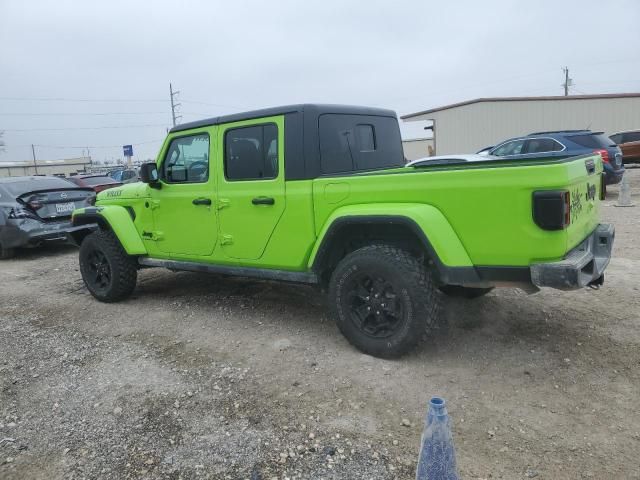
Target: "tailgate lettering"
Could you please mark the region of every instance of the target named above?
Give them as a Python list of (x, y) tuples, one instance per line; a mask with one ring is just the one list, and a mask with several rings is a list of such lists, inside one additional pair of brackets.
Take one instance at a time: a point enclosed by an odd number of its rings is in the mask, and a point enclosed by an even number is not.
[(572, 221), (577, 219), (582, 210), (582, 202), (580, 193), (579, 188), (575, 188), (571, 195), (571, 202), (570, 206), (571, 214)]

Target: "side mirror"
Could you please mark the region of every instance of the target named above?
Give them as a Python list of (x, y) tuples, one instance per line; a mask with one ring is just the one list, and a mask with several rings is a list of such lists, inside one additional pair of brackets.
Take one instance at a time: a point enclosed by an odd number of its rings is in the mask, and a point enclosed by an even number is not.
[(156, 163), (146, 163), (141, 165), (139, 175), (141, 181), (148, 184), (153, 188), (157, 188), (161, 185), (158, 181), (159, 178)]

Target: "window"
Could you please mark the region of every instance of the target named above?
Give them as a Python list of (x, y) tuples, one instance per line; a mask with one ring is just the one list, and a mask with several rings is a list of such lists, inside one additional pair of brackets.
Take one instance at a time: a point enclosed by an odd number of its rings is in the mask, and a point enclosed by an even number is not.
[(525, 140), (516, 140), (508, 142), (501, 145), (491, 152), (491, 155), (501, 156), (516, 155), (521, 154), (524, 146)]
[(601, 133), (595, 133), (591, 134), (572, 135), (567, 138), (579, 145), (587, 148), (598, 149), (609, 148), (607, 147), (615, 146), (613, 141), (608, 137)]
[(228, 130), (225, 135), (225, 154), (224, 161), (225, 177), (229, 180), (256, 180), (277, 178), (278, 172), (278, 153), (277, 126), (273, 124), (237, 128)]
[(61, 189), (73, 189), (78, 187), (69, 180), (62, 178), (46, 177), (34, 177), (29, 180), (14, 180), (10, 179), (2, 184), (3, 187), (9, 194), (17, 197), (26, 193), (38, 190)]
[(198, 183), (207, 182), (209, 175), (209, 135), (204, 133), (194, 135), (175, 138), (172, 140), (168, 149), (162, 166), (161, 175), (162, 179), (168, 183)]
[(614, 143), (618, 144), (622, 143), (623, 135), (624, 134), (618, 133), (620, 134), (616, 134), (609, 137)]
[(640, 132), (628, 132), (630, 133), (625, 133), (623, 136), (623, 143), (637, 142), (640, 141)]
[(94, 186), (101, 185), (114, 184), (118, 182), (111, 177), (105, 176), (92, 176), (90, 177), (84, 177), (80, 179), (88, 186)]
[(555, 140), (551, 138), (538, 138), (529, 140), (527, 145), (526, 152), (527, 154), (536, 153), (542, 153), (560, 151), (565, 147)]
[(125, 170), (127, 171), (123, 171), (122, 174), (121, 181), (124, 181), (129, 180), (135, 177), (136, 176), (136, 172), (132, 170)]
[(376, 150), (375, 142), (375, 138), (374, 129), (373, 125), (365, 124), (357, 124), (356, 127), (356, 137), (358, 149), (359, 152), (368, 152)]
[(322, 114), (319, 119), (319, 133), (321, 170), (323, 174), (331, 174), (397, 167), (404, 165), (404, 157), (398, 124), (396, 118), (379, 116), (339, 114)]

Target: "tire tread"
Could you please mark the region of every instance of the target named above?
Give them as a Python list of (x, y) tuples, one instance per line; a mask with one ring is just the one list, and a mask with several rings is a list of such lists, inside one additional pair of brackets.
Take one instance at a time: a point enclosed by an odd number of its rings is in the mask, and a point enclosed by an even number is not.
[[(397, 357), (409, 352), (430, 337), (434, 329), (438, 327), (438, 321), (441, 304), (441, 295), (431, 274), (420, 260), (410, 253), (400, 248), (391, 245), (375, 243), (361, 248), (347, 255), (333, 272), (330, 289), (331, 305), (332, 312), (337, 321), (340, 330), (351, 344), (365, 353), (380, 357), (391, 358)], [(360, 343), (355, 343), (342, 326), (339, 316), (338, 306), (335, 301), (335, 276), (347, 265), (364, 257), (369, 258), (373, 256), (379, 260), (390, 261), (397, 267), (403, 270), (402, 276), (410, 279), (409, 283), (414, 285), (410, 294), (412, 304), (415, 310), (415, 316), (418, 322), (423, 322), (420, 329), (412, 329), (413, 336), (408, 336), (397, 348), (386, 351), (382, 351), (374, 346), (369, 347)]]

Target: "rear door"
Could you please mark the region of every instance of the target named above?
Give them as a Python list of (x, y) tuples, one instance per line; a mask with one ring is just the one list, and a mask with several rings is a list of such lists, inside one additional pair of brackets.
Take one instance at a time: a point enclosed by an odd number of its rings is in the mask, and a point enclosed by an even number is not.
[(226, 256), (235, 259), (258, 259), (262, 256), (271, 236), (285, 209), (284, 138), (284, 121), (282, 116), (277, 116), (227, 124), (219, 127), (218, 141), (221, 146), (218, 156), (222, 160), (217, 162), (218, 193), (218, 207), (221, 249)]

